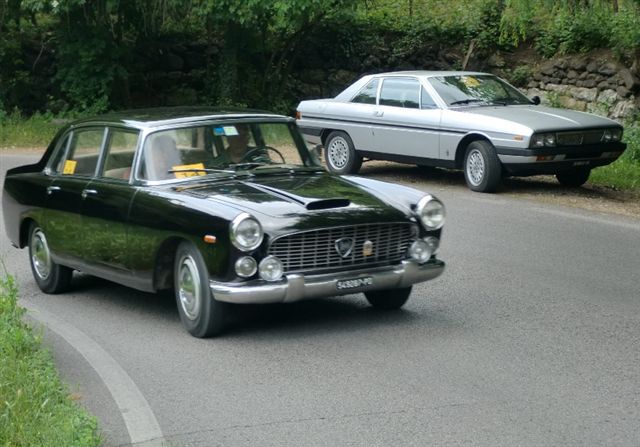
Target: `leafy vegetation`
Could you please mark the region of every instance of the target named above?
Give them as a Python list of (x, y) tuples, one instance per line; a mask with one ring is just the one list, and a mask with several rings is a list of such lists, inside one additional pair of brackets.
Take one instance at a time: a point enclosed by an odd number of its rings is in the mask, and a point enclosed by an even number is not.
[[(341, 71), (357, 73), (421, 66), (431, 60), (436, 68), (464, 68), (467, 53), (482, 57), (498, 49), (509, 49), (522, 43), (533, 44), (544, 55), (585, 51), (598, 47), (611, 47), (629, 65), (640, 62), (640, 0), (629, 0), (421, 0), (254, 0), (241, 2), (234, 0), (166, 0), (159, 2), (141, 0), (0, 0), (0, 118), (16, 109), (28, 115), (38, 111), (42, 113), (96, 112), (120, 108), (192, 103), (242, 105), (289, 112), (302, 93), (335, 93), (336, 86), (350, 82)], [(454, 57), (443, 54), (453, 47), (458, 49)], [(323, 74), (313, 74), (312, 70), (324, 70)]]
[(97, 433), (97, 424), (94, 418), (90, 416), (71, 399), (68, 391), (61, 382), (55, 370), (50, 354), (42, 348), (40, 339), (23, 320), (25, 310), (17, 304), (17, 289), (12, 277), (6, 276), (0, 280), (0, 363), (0, 445), (8, 447), (21, 446), (96, 446), (100, 444), (100, 439)]

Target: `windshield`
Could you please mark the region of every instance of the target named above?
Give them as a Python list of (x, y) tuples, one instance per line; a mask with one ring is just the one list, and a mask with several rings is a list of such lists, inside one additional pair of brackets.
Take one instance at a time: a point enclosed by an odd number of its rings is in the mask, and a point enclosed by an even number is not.
[(266, 166), (297, 167), (309, 166), (314, 167), (319, 166), (301, 141), (294, 124), (290, 123), (240, 122), (239, 121), (212, 124), (154, 132), (146, 138), (140, 170), (140, 178), (155, 181), (197, 177), (217, 173), (234, 173), (240, 170), (251, 170)]
[(428, 78), (429, 81), (443, 100), (450, 106), (477, 105), (498, 105), (531, 104), (531, 101), (527, 97), (511, 86), (497, 77), (490, 75), (456, 75), (452, 76), (441, 76)]

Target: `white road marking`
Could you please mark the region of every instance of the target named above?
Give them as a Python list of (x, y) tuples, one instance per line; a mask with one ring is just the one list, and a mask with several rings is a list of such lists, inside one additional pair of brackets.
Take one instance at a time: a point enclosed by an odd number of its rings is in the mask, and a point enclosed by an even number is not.
[(47, 312), (30, 305), (27, 308), (29, 316), (40, 322), (59, 335), (83, 356), (100, 377), (111, 394), (123, 417), (132, 443), (151, 447), (164, 445), (163, 434), (153, 412), (145, 398), (132, 379), (113, 357), (96, 342), (77, 328)]

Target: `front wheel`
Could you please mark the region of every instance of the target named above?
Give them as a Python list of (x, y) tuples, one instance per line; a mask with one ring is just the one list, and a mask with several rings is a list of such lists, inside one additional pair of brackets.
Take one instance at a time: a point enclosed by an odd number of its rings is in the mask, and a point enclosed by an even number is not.
[(558, 172), (556, 175), (557, 180), (563, 185), (569, 187), (578, 187), (583, 185), (588, 179), (590, 175), (591, 169), (589, 168), (579, 168), (574, 170)]
[(36, 223), (31, 225), (29, 233), (29, 254), (31, 269), (35, 280), (39, 288), (44, 292), (50, 294), (55, 294), (63, 292), (68, 289), (72, 275), (72, 269), (58, 264), (52, 260), (48, 242), (44, 232)]
[(464, 171), (466, 183), (471, 190), (479, 192), (494, 192), (500, 183), (502, 175), (502, 168), (494, 147), (490, 142), (482, 140), (478, 140), (470, 143), (467, 148), (464, 160)]
[(223, 329), (227, 304), (216, 300), (212, 295), (209, 288), (209, 277), (203, 257), (194, 245), (188, 242), (183, 242), (178, 246), (174, 267), (174, 279), (175, 297), (181, 321), (189, 333), (195, 337), (202, 338), (209, 337), (219, 334)]
[(395, 289), (391, 289), (365, 292), (365, 296), (368, 302), (375, 308), (385, 310), (392, 310), (401, 308), (408, 300), (412, 290), (411, 285), (410, 287)]
[(329, 134), (325, 143), (325, 159), (328, 169), (332, 172), (340, 174), (356, 174), (362, 165), (362, 157), (356, 152), (354, 143), (348, 134), (342, 131), (335, 131)]

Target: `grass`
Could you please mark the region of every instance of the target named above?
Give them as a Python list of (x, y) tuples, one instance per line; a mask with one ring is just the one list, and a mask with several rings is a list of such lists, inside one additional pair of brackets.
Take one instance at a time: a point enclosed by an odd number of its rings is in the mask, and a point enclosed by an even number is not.
[(48, 115), (36, 114), (28, 118), (24, 118), (20, 113), (14, 113), (12, 115), (0, 116), (0, 149), (13, 148), (46, 148), (51, 141), (55, 134), (63, 125)]
[(17, 289), (12, 277), (8, 276), (0, 280), (0, 445), (5, 447), (32, 446), (98, 446), (101, 441), (98, 433), (96, 420), (71, 399), (68, 389), (63, 385), (57, 373), (50, 353), (42, 348), (40, 339), (23, 320), (25, 310), (17, 304)]
[(640, 189), (640, 123), (636, 122), (626, 127), (624, 136), (624, 140), (627, 144), (627, 148), (624, 154), (615, 162), (609, 165), (593, 170), (590, 179), (590, 183), (614, 188), (623, 190), (636, 189)]

